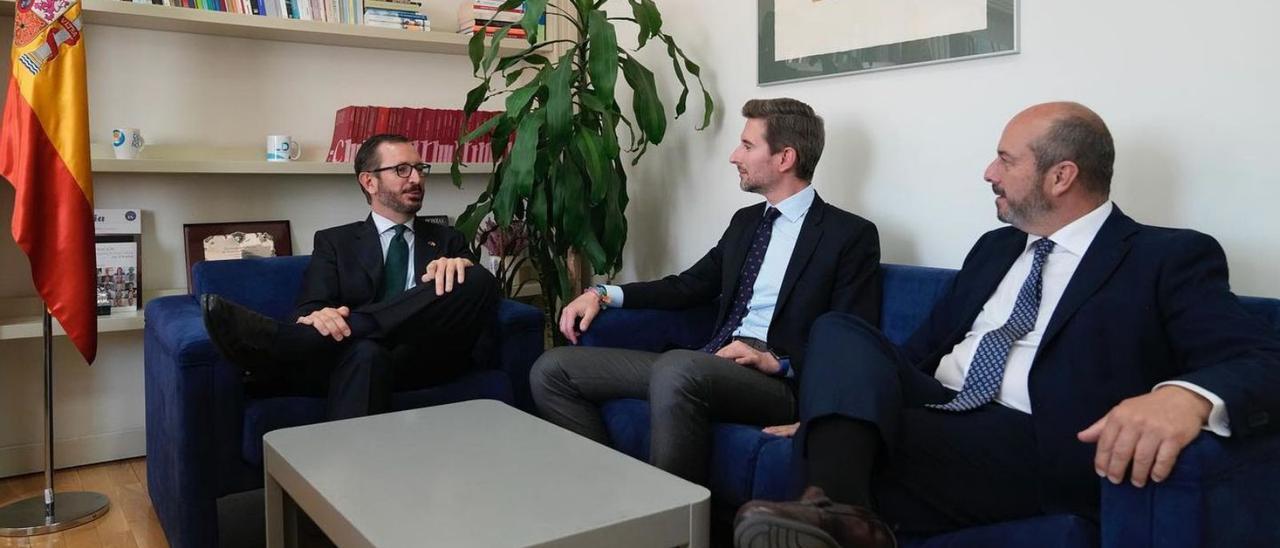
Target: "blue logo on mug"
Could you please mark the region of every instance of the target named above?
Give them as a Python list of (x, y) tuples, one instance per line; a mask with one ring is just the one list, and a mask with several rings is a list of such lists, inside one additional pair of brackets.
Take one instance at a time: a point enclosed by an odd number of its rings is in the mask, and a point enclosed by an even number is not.
[(121, 146), (125, 143), (126, 137), (124, 133), (118, 130), (113, 130), (113, 146), (117, 147)]

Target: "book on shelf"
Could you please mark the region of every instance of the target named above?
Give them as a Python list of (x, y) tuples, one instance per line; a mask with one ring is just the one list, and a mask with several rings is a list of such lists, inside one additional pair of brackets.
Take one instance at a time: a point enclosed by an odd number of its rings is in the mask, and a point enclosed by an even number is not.
[[(425, 162), (440, 163), (452, 162), (460, 133), (473, 131), (490, 119), (503, 113), (494, 111), (477, 111), (464, 123), (463, 111), (455, 109), (359, 106), (349, 106), (336, 111), (333, 137), (326, 162), (352, 162), (361, 143), (372, 135), (384, 133), (394, 133), (406, 136)], [(494, 161), (490, 135), (483, 135), (466, 144), (461, 156), (464, 163), (489, 163)]]
[(141, 233), (141, 211), (137, 209), (94, 209), (97, 307), (99, 315), (137, 311), (141, 304), (141, 272), (140, 255)]

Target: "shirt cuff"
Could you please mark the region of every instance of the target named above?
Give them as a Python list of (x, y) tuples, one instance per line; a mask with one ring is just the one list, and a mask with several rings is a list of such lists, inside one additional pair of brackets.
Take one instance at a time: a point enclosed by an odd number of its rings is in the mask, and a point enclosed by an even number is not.
[(1230, 437), (1231, 433), (1229, 425), (1229, 419), (1225, 405), (1225, 401), (1220, 397), (1212, 392), (1198, 385), (1184, 381), (1167, 381), (1155, 385), (1154, 390), (1167, 385), (1177, 386), (1189, 390), (1206, 399), (1213, 405), (1206, 425), (1202, 428), (1223, 437)]
[(777, 359), (781, 367), (779, 371), (776, 375), (785, 378), (794, 378), (796, 372), (791, 367), (791, 360), (787, 357)]
[(603, 289), (604, 288), (609, 299), (609, 307), (619, 308), (623, 308), (623, 291), (621, 287), (616, 285), (612, 285), (602, 284)]

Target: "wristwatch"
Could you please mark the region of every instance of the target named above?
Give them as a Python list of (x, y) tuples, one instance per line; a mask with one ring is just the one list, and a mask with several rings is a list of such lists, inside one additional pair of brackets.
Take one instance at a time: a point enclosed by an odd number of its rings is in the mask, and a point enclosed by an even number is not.
[(601, 310), (608, 308), (611, 302), (607, 289), (602, 284), (598, 284), (593, 287), (588, 289), (588, 291), (593, 291), (597, 296), (599, 305)]

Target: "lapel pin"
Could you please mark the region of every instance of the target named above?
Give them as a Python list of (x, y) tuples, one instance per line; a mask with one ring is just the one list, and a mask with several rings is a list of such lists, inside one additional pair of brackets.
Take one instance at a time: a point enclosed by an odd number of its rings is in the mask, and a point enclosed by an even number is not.
[(436, 242), (432, 241), (428, 241), (427, 244), (430, 246), (435, 247), (437, 246)]

